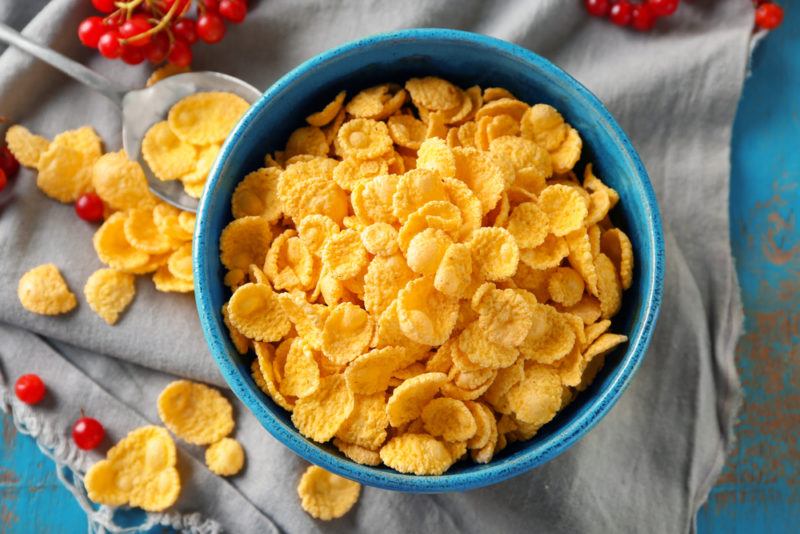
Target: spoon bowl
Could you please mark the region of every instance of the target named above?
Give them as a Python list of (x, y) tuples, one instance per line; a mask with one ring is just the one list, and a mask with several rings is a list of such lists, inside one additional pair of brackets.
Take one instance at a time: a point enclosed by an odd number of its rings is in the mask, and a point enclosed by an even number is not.
[(5, 24), (0, 23), (0, 42), (5, 42), (47, 63), (86, 86), (106, 96), (121, 109), (123, 124), (123, 146), (129, 158), (138, 161), (144, 170), (150, 191), (164, 201), (182, 210), (193, 212), (197, 211), (199, 201), (186, 194), (178, 181), (162, 181), (157, 179), (141, 156), (141, 142), (147, 130), (155, 123), (165, 119), (170, 108), (181, 98), (197, 92), (218, 91), (234, 93), (251, 104), (260, 98), (262, 92), (245, 82), (234, 77), (216, 72), (195, 72), (175, 75), (162, 80), (148, 88), (129, 91), (77, 62), (53, 50), (27, 38)]
[(198, 92), (221, 91), (236, 94), (252, 105), (261, 95), (261, 92), (244, 81), (222, 73), (205, 71), (180, 74), (169, 77), (148, 88), (127, 92), (122, 99), (123, 146), (129, 158), (138, 161), (144, 170), (150, 190), (154, 195), (180, 209), (195, 212), (198, 206), (198, 200), (186, 194), (180, 181), (162, 181), (156, 177), (142, 157), (141, 144), (145, 134), (152, 125), (166, 119), (169, 109), (182, 98)]

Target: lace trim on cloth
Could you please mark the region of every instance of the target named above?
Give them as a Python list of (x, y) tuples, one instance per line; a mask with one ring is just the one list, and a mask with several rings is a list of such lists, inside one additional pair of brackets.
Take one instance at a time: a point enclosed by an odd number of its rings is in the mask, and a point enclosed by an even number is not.
[(12, 417), (15, 428), (21, 433), (32, 437), (41, 451), (55, 463), (57, 477), (64, 486), (74, 497), (87, 516), (90, 533), (97, 534), (113, 533), (132, 534), (158, 526), (164, 526), (183, 532), (194, 534), (214, 534), (223, 532), (221, 525), (212, 519), (204, 519), (200, 513), (183, 514), (175, 512), (165, 513), (147, 513), (143, 521), (137, 524), (124, 526), (117, 524), (115, 517), (116, 508), (105, 506), (96, 507), (89, 499), (80, 474), (85, 457), (73, 442), (44, 421), (28, 407), (14, 400), (0, 369), (0, 410)]

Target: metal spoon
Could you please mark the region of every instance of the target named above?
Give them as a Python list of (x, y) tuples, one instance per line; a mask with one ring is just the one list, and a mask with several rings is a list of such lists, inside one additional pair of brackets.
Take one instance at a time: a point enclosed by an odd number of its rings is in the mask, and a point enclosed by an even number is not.
[(130, 158), (136, 159), (144, 170), (151, 192), (166, 202), (180, 209), (193, 212), (197, 210), (198, 200), (186, 195), (180, 181), (161, 181), (155, 177), (141, 155), (141, 141), (146, 131), (155, 123), (165, 119), (169, 108), (180, 99), (193, 93), (204, 91), (222, 91), (234, 93), (253, 104), (261, 95), (261, 91), (239, 79), (218, 72), (194, 72), (171, 76), (155, 84), (149, 88), (129, 91), (82, 65), (60, 54), (25, 37), (10, 27), (0, 23), (0, 40), (16, 47), (47, 63), (85, 85), (109, 98), (121, 110), (123, 127), (122, 131), (123, 147)]

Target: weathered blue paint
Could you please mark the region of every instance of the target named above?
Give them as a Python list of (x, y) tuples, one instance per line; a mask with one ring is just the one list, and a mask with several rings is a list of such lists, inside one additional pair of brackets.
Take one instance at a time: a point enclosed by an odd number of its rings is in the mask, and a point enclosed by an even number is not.
[(732, 145), (731, 214), (732, 245), (742, 290), (746, 333), (736, 352), (745, 392), (745, 402), (737, 429), (738, 443), (706, 505), (698, 515), (698, 530), (702, 533), (779, 533), (797, 531), (800, 520), (800, 365), (800, 193), (800, 99), (797, 91), (800, 86), (800, 6), (795, 2), (781, 2), (787, 14), (782, 27), (770, 34), (756, 50), (752, 62), (752, 75), (745, 86), (735, 122)]

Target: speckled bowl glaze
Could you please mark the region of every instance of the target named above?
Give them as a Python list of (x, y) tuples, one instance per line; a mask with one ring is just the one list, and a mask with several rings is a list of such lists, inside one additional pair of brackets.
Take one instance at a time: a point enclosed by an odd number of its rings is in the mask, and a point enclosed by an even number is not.
[[(275, 438), (308, 461), (363, 484), (399, 491), (420, 493), (462, 491), (497, 483), (525, 472), (561, 454), (587, 433), (615, 404), (639, 367), (652, 335), (661, 302), (664, 262), (664, 249), (661, 224), (654, 193), (644, 167), (626, 135), (602, 103), (573, 78), (548, 61), (521, 47), (482, 35), (442, 29), (418, 29), (378, 35), (347, 44), (308, 60), (275, 83), (248, 111), (226, 141), (210, 175), (206, 193), (200, 204), (193, 246), (195, 291), (198, 314), (211, 352), (229, 386)], [(621, 199), (613, 214), (616, 223), (626, 231), (632, 240), (636, 262), (633, 286), (625, 293), (623, 309), (614, 320), (613, 331), (628, 334), (629, 342), (608, 356), (606, 364), (594, 383), (531, 440), (510, 445), (485, 466), (463, 460), (441, 476), (404, 475), (387, 468), (363, 466), (348, 460), (331, 446), (317, 444), (303, 437), (292, 425), (289, 414), (272, 402), (256, 385), (248, 372), (252, 355), (240, 356), (231, 344), (219, 310), (231, 294), (224, 284), (218, 249), (220, 232), (231, 219), (230, 202), (233, 190), (244, 175), (262, 165), (264, 154), (283, 147), (290, 132), (304, 123), (304, 117), (322, 108), (339, 91), (346, 88), (350, 95), (363, 88), (386, 81), (402, 82), (411, 76), (439, 75), (464, 87), (475, 85), (504, 87), (528, 103), (546, 102), (556, 107), (581, 134), (584, 141), (583, 161), (594, 162), (597, 175), (618, 191)]]

